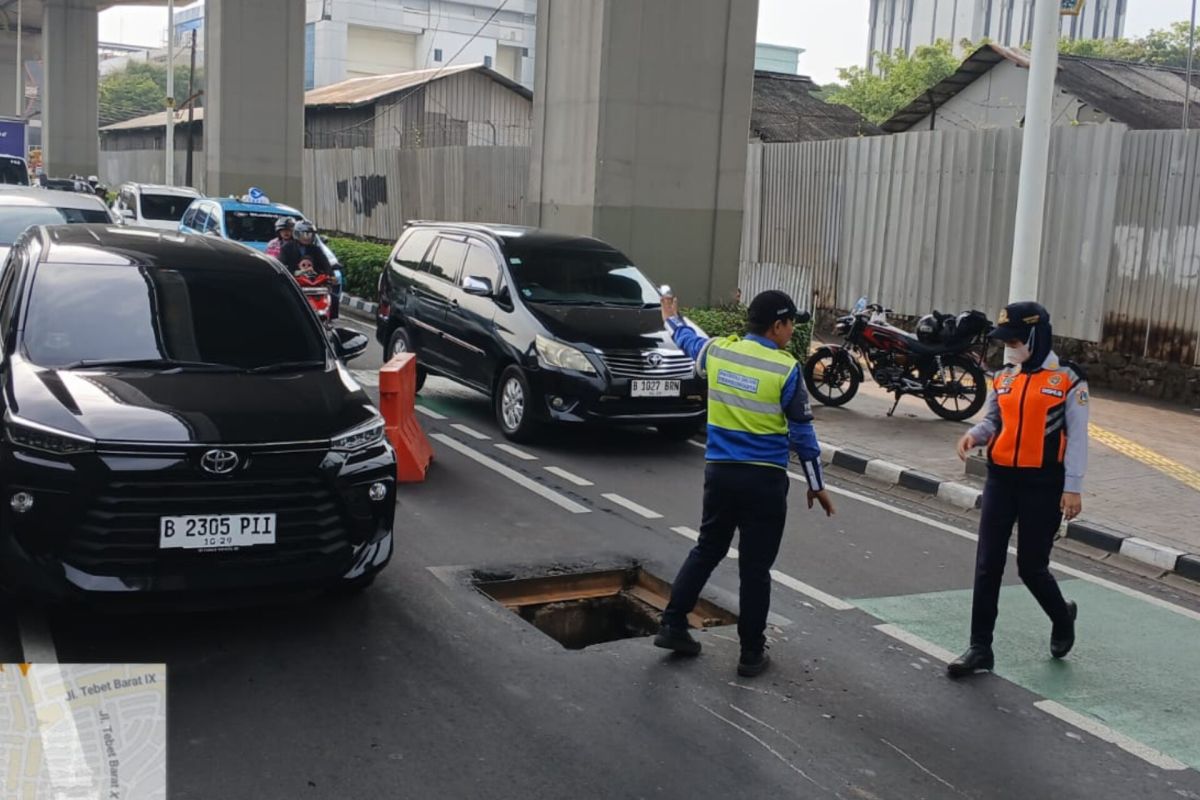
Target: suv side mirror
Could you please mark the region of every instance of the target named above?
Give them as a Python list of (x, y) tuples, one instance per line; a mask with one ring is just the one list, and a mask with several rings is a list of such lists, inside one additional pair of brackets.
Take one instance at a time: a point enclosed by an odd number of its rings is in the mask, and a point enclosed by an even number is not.
[(493, 284), (490, 279), (474, 276), (470, 276), (465, 279), (463, 286), (465, 292), (470, 295), (482, 297), (491, 297), (494, 292)]
[(135, 222), (135, 214), (131, 209), (125, 208), (120, 208), (119, 213), (121, 220), (126, 223), (131, 223)]
[(337, 356), (344, 361), (349, 361), (363, 354), (369, 345), (369, 339), (365, 334), (349, 328), (340, 327), (332, 329), (331, 338)]

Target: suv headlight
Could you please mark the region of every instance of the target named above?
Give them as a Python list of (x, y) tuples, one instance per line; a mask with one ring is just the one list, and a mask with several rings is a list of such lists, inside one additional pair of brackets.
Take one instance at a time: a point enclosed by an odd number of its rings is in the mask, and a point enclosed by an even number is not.
[(27, 449), (58, 455), (73, 455), (94, 450), (95, 441), (89, 438), (75, 435), (46, 426), (20, 421), (10, 417), (5, 420), (4, 426), (6, 439), (14, 445)]
[(535, 344), (539, 357), (543, 364), (556, 368), (573, 370), (590, 374), (596, 374), (595, 367), (581, 350), (571, 346), (538, 334), (535, 339)]
[(383, 418), (376, 418), (336, 436), (331, 439), (331, 449), (342, 452), (352, 452), (360, 450), (378, 443), (384, 438), (385, 429)]

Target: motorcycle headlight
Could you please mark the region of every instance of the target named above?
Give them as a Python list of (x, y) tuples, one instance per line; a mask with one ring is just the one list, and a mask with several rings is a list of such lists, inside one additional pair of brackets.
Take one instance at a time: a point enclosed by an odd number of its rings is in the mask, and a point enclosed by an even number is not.
[(336, 436), (331, 439), (331, 448), (336, 451), (343, 452), (354, 452), (379, 443), (384, 438), (384, 421), (380, 418), (376, 418)]
[(10, 418), (5, 421), (5, 436), (10, 443), (23, 448), (58, 455), (72, 455), (92, 451), (95, 446), (95, 440), (76, 435), (45, 426), (19, 421)]
[(535, 340), (535, 344), (540, 360), (545, 365), (561, 369), (567, 369), (596, 375), (596, 370), (590, 361), (582, 351), (574, 347), (543, 336), (538, 335)]

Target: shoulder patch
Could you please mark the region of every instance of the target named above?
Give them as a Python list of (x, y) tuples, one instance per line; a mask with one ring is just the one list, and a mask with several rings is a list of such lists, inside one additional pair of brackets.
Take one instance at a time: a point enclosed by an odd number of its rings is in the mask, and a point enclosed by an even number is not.
[(1078, 405), (1083, 406), (1087, 406), (1089, 402), (1089, 394), (1087, 389), (1082, 389), (1078, 391), (1076, 396)]

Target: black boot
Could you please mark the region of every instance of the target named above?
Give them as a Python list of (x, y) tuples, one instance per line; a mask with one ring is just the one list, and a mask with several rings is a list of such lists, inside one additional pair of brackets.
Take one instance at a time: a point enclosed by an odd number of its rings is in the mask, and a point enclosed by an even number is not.
[(679, 628), (663, 624), (654, 641), (655, 646), (673, 651), (682, 655), (695, 656), (701, 652), (701, 643), (695, 640), (690, 634), (687, 628)]
[(1069, 616), (1067, 621), (1061, 624), (1055, 624), (1052, 630), (1051, 645), (1051, 652), (1054, 658), (1060, 659), (1065, 657), (1072, 650), (1075, 640), (1075, 621), (1077, 617), (1077, 604), (1073, 601), (1066, 601)]
[(948, 665), (947, 672), (951, 678), (959, 678), (971, 675), (983, 671), (991, 671), (994, 667), (994, 656), (990, 646), (976, 645), (971, 645), (965, 653)]
[(770, 657), (764, 650), (748, 651), (743, 651), (740, 658), (737, 669), (737, 674), (742, 677), (755, 677), (763, 673), (767, 668), (770, 662)]

